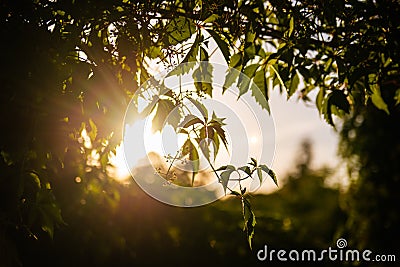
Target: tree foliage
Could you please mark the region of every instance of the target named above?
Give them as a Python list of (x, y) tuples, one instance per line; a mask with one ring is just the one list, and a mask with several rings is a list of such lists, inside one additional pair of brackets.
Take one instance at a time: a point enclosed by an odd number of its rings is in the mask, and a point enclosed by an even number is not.
[(394, 98), (397, 88), (394, 84), (384, 84), (382, 92), (383, 98), (387, 104), (389, 115), (384, 111), (378, 110), (370, 103), (366, 106), (361, 106), (349, 117), (344, 120), (340, 136), (340, 152), (347, 164), (351, 184), (345, 198), (344, 205), (349, 217), (345, 229), (342, 231), (352, 237), (353, 245), (363, 249), (367, 247), (376, 250), (395, 251), (397, 246), (394, 236), (399, 236), (398, 224), (400, 220), (398, 207), (399, 197), (398, 191), (400, 184), (400, 172), (398, 161), (400, 154), (400, 144), (399, 140), (400, 130), (398, 124), (400, 117), (400, 109)]

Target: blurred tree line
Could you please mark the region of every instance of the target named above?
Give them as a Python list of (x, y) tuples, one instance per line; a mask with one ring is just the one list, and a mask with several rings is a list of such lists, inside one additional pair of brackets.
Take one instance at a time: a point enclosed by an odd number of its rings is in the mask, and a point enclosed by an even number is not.
[[(55, 193), (63, 211), (63, 217), (67, 224), (58, 230), (53, 240), (46, 236), (35, 240), (15, 231), (14, 236), (21, 263), (25, 266), (88, 266), (136, 266), (177, 265), (236, 266), (244, 264), (264, 266), (267, 262), (259, 262), (254, 254), (266, 244), (272, 249), (323, 249), (334, 245), (334, 239), (337, 229), (343, 226), (346, 216), (339, 204), (340, 191), (336, 188), (327, 187), (325, 180), (333, 172), (328, 168), (314, 170), (310, 168), (311, 156), (311, 144), (305, 141), (296, 167), (290, 175), (282, 181), (285, 185), (279, 190), (269, 195), (255, 195), (251, 200), (257, 214), (257, 226), (253, 251), (249, 250), (245, 238), (241, 232), (243, 226), (239, 202), (236, 197), (230, 197), (203, 207), (193, 208), (178, 208), (163, 204), (148, 196), (133, 182), (126, 186), (114, 180), (109, 180), (109, 184), (98, 186), (99, 193), (92, 196), (84, 192), (80, 192), (79, 188), (85, 187), (85, 181), (74, 181), (54, 188), (62, 188)], [(323, 262), (328, 266), (334, 266), (328, 262)]]

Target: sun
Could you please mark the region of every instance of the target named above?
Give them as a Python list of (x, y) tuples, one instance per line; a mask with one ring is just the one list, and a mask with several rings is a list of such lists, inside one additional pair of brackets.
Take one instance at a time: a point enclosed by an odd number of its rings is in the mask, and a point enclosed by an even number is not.
[(151, 123), (147, 120), (140, 120), (132, 124), (126, 124), (124, 138), (121, 143), (116, 149), (116, 153), (110, 156), (110, 163), (114, 166), (114, 170), (111, 176), (120, 181), (125, 181), (130, 178), (131, 174), (130, 171), (137, 166), (146, 161), (148, 153), (153, 152), (162, 155), (164, 154), (163, 147), (161, 146), (162, 136), (159, 132), (153, 133), (151, 129)]

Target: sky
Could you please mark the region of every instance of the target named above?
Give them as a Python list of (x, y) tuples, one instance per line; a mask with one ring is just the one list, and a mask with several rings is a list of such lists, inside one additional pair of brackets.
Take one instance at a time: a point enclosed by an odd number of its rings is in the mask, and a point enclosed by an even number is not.
[(313, 156), (312, 167), (318, 168), (324, 165), (335, 166), (338, 162), (337, 152), (338, 140), (338, 133), (320, 117), (318, 110), (313, 102), (306, 105), (302, 100), (296, 101), (296, 96), (286, 101), (286, 95), (281, 95), (277, 90), (270, 93), (270, 100), (271, 112), (274, 119), (275, 127), (276, 145), (275, 156), (273, 166), (278, 174), (282, 176), (288, 172), (294, 167), (294, 163), (299, 151), (301, 142), (305, 139), (311, 140), (313, 147)]

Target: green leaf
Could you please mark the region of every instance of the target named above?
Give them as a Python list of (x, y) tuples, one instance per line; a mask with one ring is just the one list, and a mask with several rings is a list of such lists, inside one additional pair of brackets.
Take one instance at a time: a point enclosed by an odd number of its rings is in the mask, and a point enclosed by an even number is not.
[(207, 30), (209, 34), (210, 34), (217, 44), (223, 55), (227, 63), (229, 63), (230, 56), (229, 47), (227, 43), (221, 38), (219, 34), (212, 30)]
[(227, 125), (224, 122), (224, 120), (227, 118), (221, 118), (217, 117), (214, 111), (213, 111), (212, 115), (212, 119), (209, 123), (210, 125), (214, 125), (216, 124), (222, 126)]
[(201, 140), (201, 143), (200, 141), (199, 146), (205, 158), (209, 161), (211, 161), (210, 156), (210, 149), (209, 145), (210, 143), (206, 140)]
[(267, 86), (267, 81), (264, 67), (258, 71), (256, 73), (253, 80), (254, 85), (251, 86), (251, 90), (252, 94), (256, 101), (262, 108), (266, 110), (270, 113), (270, 108), (268, 102), (266, 93), (268, 89)]
[(290, 98), (294, 93), (297, 89), (299, 84), (300, 78), (299, 80), (299, 76), (296, 70), (295, 73), (291, 80), (291, 81), (288, 92), (288, 98)]
[(156, 96), (153, 96), (152, 100), (140, 113), (136, 113), (137, 110), (133, 108), (131, 109), (129, 106), (129, 110), (132, 110), (133, 121), (137, 120), (138, 119), (142, 119), (148, 117), (153, 111), (155, 107), (156, 107), (159, 100), (160, 99), (159, 96), (155, 95)]
[(283, 88), (283, 89), (287, 91), (285, 84), (282, 79), (278, 71), (277, 70), (274, 66), (271, 65), (269, 66), (275, 74), (280, 84)]
[(211, 15), (202, 22), (204, 23), (211, 23), (218, 19), (220, 16), (216, 14), (213, 14)]
[(200, 47), (200, 61), (208, 61), (209, 59), (208, 52), (203, 48), (205, 47)]
[(241, 193), (240, 193), (236, 191), (231, 191), (231, 194), (237, 196), (241, 196)]
[(256, 219), (251, 207), (250, 203), (246, 198), (242, 197), (242, 209), (244, 221), (244, 230), (246, 234), (247, 240), (250, 247), (251, 250), (252, 248), (252, 240), (254, 236), (256, 221)]
[(333, 60), (334, 59), (330, 57), (326, 62), (325, 65), (324, 72), (328, 72), (328, 71), (332, 64)]
[(243, 73), (250, 79), (254, 76), (257, 70), (260, 65), (256, 63), (257, 64), (251, 64), (247, 66), (243, 69)]
[(91, 118), (90, 120), (89, 118), (89, 124), (91, 129), (90, 130), (88, 133), (88, 135), (92, 141), (96, 141), (94, 140), (96, 139), (98, 130), (96, 125)]
[(256, 49), (254, 45), (255, 44), (251, 44), (251, 45), (247, 47), (244, 51), (248, 58), (253, 59), (256, 53)]
[(199, 170), (200, 163), (199, 159), (199, 155), (197, 150), (193, 145), (193, 148), (189, 155), (189, 159), (192, 163), (193, 170), (192, 171), (192, 186), (193, 186), (195, 178)]
[(316, 99), (316, 105), (318, 110), (321, 115), (322, 112), (322, 108), (325, 92), (326, 91), (322, 88), (321, 88), (318, 93)]
[(273, 181), (276, 185), (277, 187), (278, 185), (277, 178), (275, 173), (265, 165), (263, 164), (259, 165), (260, 168), (270, 176)]
[(203, 104), (196, 100), (192, 98), (187, 98), (197, 109), (202, 115), (205, 121), (207, 120), (208, 116), (208, 112), (206, 108)]
[(378, 84), (373, 84), (375, 85), (371, 86), (372, 93), (371, 98), (372, 102), (377, 108), (382, 110), (389, 114), (389, 110), (387, 105), (382, 98), (380, 88)]
[(187, 115), (186, 115), (182, 122), (178, 125), (178, 127), (185, 128), (187, 128), (191, 126), (200, 123), (198, 124), (204, 125), (204, 122), (200, 119), (194, 115), (190, 114), (189, 114)]
[(150, 59), (162, 58), (164, 57), (164, 53), (162, 51), (162, 47), (158, 46), (151, 46), (149, 49), (148, 55)]
[(249, 90), (251, 80), (245, 75), (242, 72), (239, 77), (238, 85), (239, 91), (238, 99), (239, 98)]
[(212, 91), (213, 89), (211, 83), (205, 82), (195, 82), (194, 84), (197, 90), (197, 91), (206, 93), (207, 94), (212, 97)]
[(179, 17), (172, 19), (166, 27), (166, 31), (168, 34), (168, 40), (169, 44), (174, 45), (175, 45), (189, 39), (196, 30), (196, 26), (192, 20), (183, 16), (179, 16)]
[(200, 164), (198, 151), (190, 139), (189, 137), (185, 142), (182, 148), (182, 155), (183, 157), (187, 155), (189, 155), (189, 161), (191, 162), (192, 168), (192, 185), (193, 187), (195, 177), (197, 174), (198, 173)]
[(247, 164), (253, 165), (251, 166), (257, 167), (258, 165), (257, 160), (255, 158), (251, 157), (250, 160), (251, 158), (251, 162)]
[[(180, 64), (177, 66), (172, 70), (168, 73), (166, 77), (175, 76), (175, 75), (180, 76), (184, 74), (186, 74), (196, 66), (196, 59), (193, 60), (195, 61), (188, 61), (188, 62), (184, 64)], [(189, 60), (191, 59), (186, 59)]]
[(244, 172), (249, 176), (251, 176), (252, 173), (251, 172), (250, 168), (247, 166), (243, 166), (237, 169), (240, 170)]
[(225, 172), (224, 170), (220, 175), (221, 179), (220, 183), (221, 182), (224, 189), (225, 195), (226, 193), (226, 191), (230, 176), (231, 176), (232, 172), (236, 171), (235, 167), (231, 165), (227, 165)]
[(222, 124), (220, 122), (214, 120), (209, 124), (211, 125), (208, 127), (212, 127), (215, 131), (215, 132), (219, 137), (224, 145), (227, 151), (228, 151), (228, 145), (226, 137), (225, 132), (222, 128)]
[(291, 37), (294, 29), (294, 18), (292, 15), (289, 22), (289, 24), (288, 37)]
[(194, 80), (194, 84), (198, 92), (203, 92), (207, 94), (212, 97), (212, 89), (213, 91), (212, 84), (212, 73), (213, 69), (212, 64), (200, 64), (198, 68), (193, 72), (192, 76)]
[(235, 54), (230, 58), (229, 67), (234, 68), (238, 67), (241, 64), (243, 55), (241, 54), (243, 53), (239, 53)]
[(214, 151), (214, 160), (215, 160), (217, 155), (219, 151), (220, 144), (219, 140), (219, 136), (217, 132), (215, 131), (214, 130), (214, 135), (212, 139), (213, 139)]
[(262, 172), (262, 168), (260, 167), (258, 168), (257, 169), (257, 175), (259, 179), (260, 183), (261, 186), (263, 179)]
[[(186, 55), (182, 62), (180, 63), (195, 62), (197, 59), (197, 55), (198, 53), (201, 36), (201, 34), (197, 34), (195, 40), (192, 45), (189, 51)], [(186, 71), (185, 73), (187, 73)]]
[(246, 31), (245, 36), (245, 42), (248, 43), (253, 43), (256, 37), (256, 32), (254, 32), (254, 31), (250, 29)]
[(331, 106), (330, 95), (329, 93), (325, 98), (323, 102), (322, 109), (322, 113), (323, 117), (327, 123), (334, 127), (335, 127), (333, 122)]
[(229, 69), (226, 75), (223, 87), (223, 92), (224, 92), (234, 84), (238, 78), (241, 73), (236, 69), (234, 68), (229, 68)]
[(109, 159), (109, 154), (107, 153), (103, 153), (100, 158), (100, 164), (102, 168), (103, 172), (104, 170), (105, 172), (108, 165)]
[(178, 126), (179, 120), (177, 116), (173, 115), (175, 107), (174, 103), (170, 100), (168, 99), (159, 99), (157, 106), (157, 110), (155, 115), (152, 121), (152, 131), (155, 132), (160, 131), (165, 127), (163, 126), (167, 123), (171, 125), (176, 128)]
[[(200, 138), (198, 142), (200, 148), (203, 154), (209, 162), (211, 160), (210, 157), (210, 149), (211, 141), (208, 136), (210, 135), (208, 134), (214, 135), (213, 129), (210, 127), (202, 127), (200, 131)], [(207, 128), (207, 132), (206, 130)]]
[(334, 105), (341, 110), (342, 110), (347, 113), (351, 112), (350, 111), (350, 105), (347, 99), (347, 98), (342, 90), (333, 90), (330, 94), (330, 99), (329, 97), (330, 104)]
[(220, 171), (225, 170), (228, 168), (228, 165), (224, 165), (222, 166), (217, 169), (216, 170), (216, 171)]

